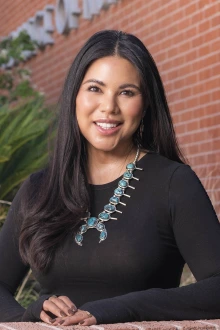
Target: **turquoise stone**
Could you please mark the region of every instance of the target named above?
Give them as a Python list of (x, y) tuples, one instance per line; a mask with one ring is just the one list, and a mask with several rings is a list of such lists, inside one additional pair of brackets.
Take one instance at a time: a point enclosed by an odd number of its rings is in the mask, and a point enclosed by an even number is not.
[(87, 230), (87, 225), (85, 224), (86, 225), (82, 225), (80, 228), (80, 233), (82, 234), (86, 232)]
[(105, 231), (103, 231), (101, 232), (99, 238), (100, 236), (100, 241), (102, 241), (106, 239), (107, 237), (107, 232)]
[(98, 221), (99, 220), (95, 217), (92, 217), (87, 220), (87, 224), (89, 228), (93, 228), (97, 225)]
[(96, 227), (97, 229), (97, 230), (101, 231), (105, 230), (105, 225), (102, 223), (98, 223)]
[(112, 197), (111, 197), (109, 201), (110, 201), (110, 203), (114, 204), (118, 204), (120, 201), (119, 197), (114, 196)]
[(119, 187), (124, 188), (126, 188), (128, 186), (128, 182), (124, 180), (120, 180), (119, 183)]
[(83, 241), (83, 237), (79, 232), (77, 235), (76, 233), (75, 239), (77, 243), (81, 243)]
[(103, 221), (108, 221), (110, 219), (110, 215), (109, 214), (105, 212), (101, 212), (98, 216), (99, 219)]
[(117, 187), (114, 191), (114, 194), (117, 196), (122, 196), (124, 194), (124, 190), (123, 189), (118, 187), (118, 189)]
[(127, 179), (132, 179), (133, 175), (133, 174), (129, 172), (125, 172), (123, 176), (123, 178), (129, 180)]
[(115, 212), (116, 208), (114, 205), (108, 204), (104, 206), (104, 210), (110, 213)]
[(131, 163), (127, 164), (126, 168), (129, 170), (134, 170), (135, 168), (135, 164)]

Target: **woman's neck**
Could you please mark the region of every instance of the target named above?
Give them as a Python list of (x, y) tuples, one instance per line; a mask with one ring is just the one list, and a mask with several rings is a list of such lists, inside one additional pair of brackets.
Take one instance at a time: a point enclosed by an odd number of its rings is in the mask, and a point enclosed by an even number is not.
[(132, 145), (131, 145), (120, 152), (107, 152), (99, 150), (88, 150), (88, 164), (87, 171), (88, 179), (89, 183), (96, 184), (104, 184), (112, 181), (116, 179), (121, 176), (125, 172), (126, 166), (129, 162), (133, 162), (137, 151), (136, 147)]
[[(99, 185), (108, 183), (113, 181), (121, 176), (126, 170), (126, 165), (129, 163), (134, 161), (137, 151), (137, 147), (133, 145), (129, 146), (119, 153), (115, 152), (106, 152), (98, 150), (88, 150), (88, 161), (87, 172), (88, 182), (95, 185)], [(142, 150), (140, 152), (139, 159), (143, 157), (146, 153), (146, 151)]]

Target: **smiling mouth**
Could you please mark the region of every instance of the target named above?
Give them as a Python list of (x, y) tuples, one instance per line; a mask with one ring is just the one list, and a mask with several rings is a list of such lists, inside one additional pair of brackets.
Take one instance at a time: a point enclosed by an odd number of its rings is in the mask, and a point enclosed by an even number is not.
[(105, 123), (95, 122), (95, 124), (103, 129), (104, 129), (106, 130), (115, 128), (121, 124), (122, 123), (116, 123), (118, 124), (114, 123)]

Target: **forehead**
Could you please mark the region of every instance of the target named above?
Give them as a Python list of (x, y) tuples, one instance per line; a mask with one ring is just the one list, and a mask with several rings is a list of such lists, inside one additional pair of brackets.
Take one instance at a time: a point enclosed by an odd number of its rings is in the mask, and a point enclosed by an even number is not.
[(115, 56), (107, 56), (109, 57), (104, 57), (94, 61), (89, 67), (86, 72), (84, 79), (84, 81), (88, 79), (96, 79), (108, 81), (109, 80), (115, 80), (117, 81), (122, 80), (126, 80), (126, 82), (130, 82), (139, 84), (140, 82), (140, 76), (137, 70), (133, 64), (129, 61), (128, 60), (121, 57)]

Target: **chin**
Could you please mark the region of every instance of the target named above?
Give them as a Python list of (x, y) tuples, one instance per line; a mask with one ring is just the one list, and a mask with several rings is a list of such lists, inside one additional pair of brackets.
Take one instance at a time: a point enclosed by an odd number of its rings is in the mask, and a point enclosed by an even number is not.
[(116, 147), (108, 147), (104, 146), (106, 147), (95, 147), (96, 150), (104, 152), (109, 152), (113, 151), (117, 149)]
[(119, 142), (117, 141), (112, 141), (112, 143), (109, 142), (111, 141), (96, 141), (96, 143), (89, 143), (88, 147), (92, 150), (92, 149), (97, 151), (108, 152), (113, 152), (117, 150), (121, 150), (122, 154), (129, 146), (129, 145), (133, 142), (129, 140), (125, 142), (125, 140)]
[(105, 152), (110, 152), (115, 150), (119, 148), (117, 147), (121, 148), (117, 145), (111, 145), (104, 143), (106, 144), (95, 144), (91, 145), (90, 143), (89, 148), (91, 150), (93, 150)]

